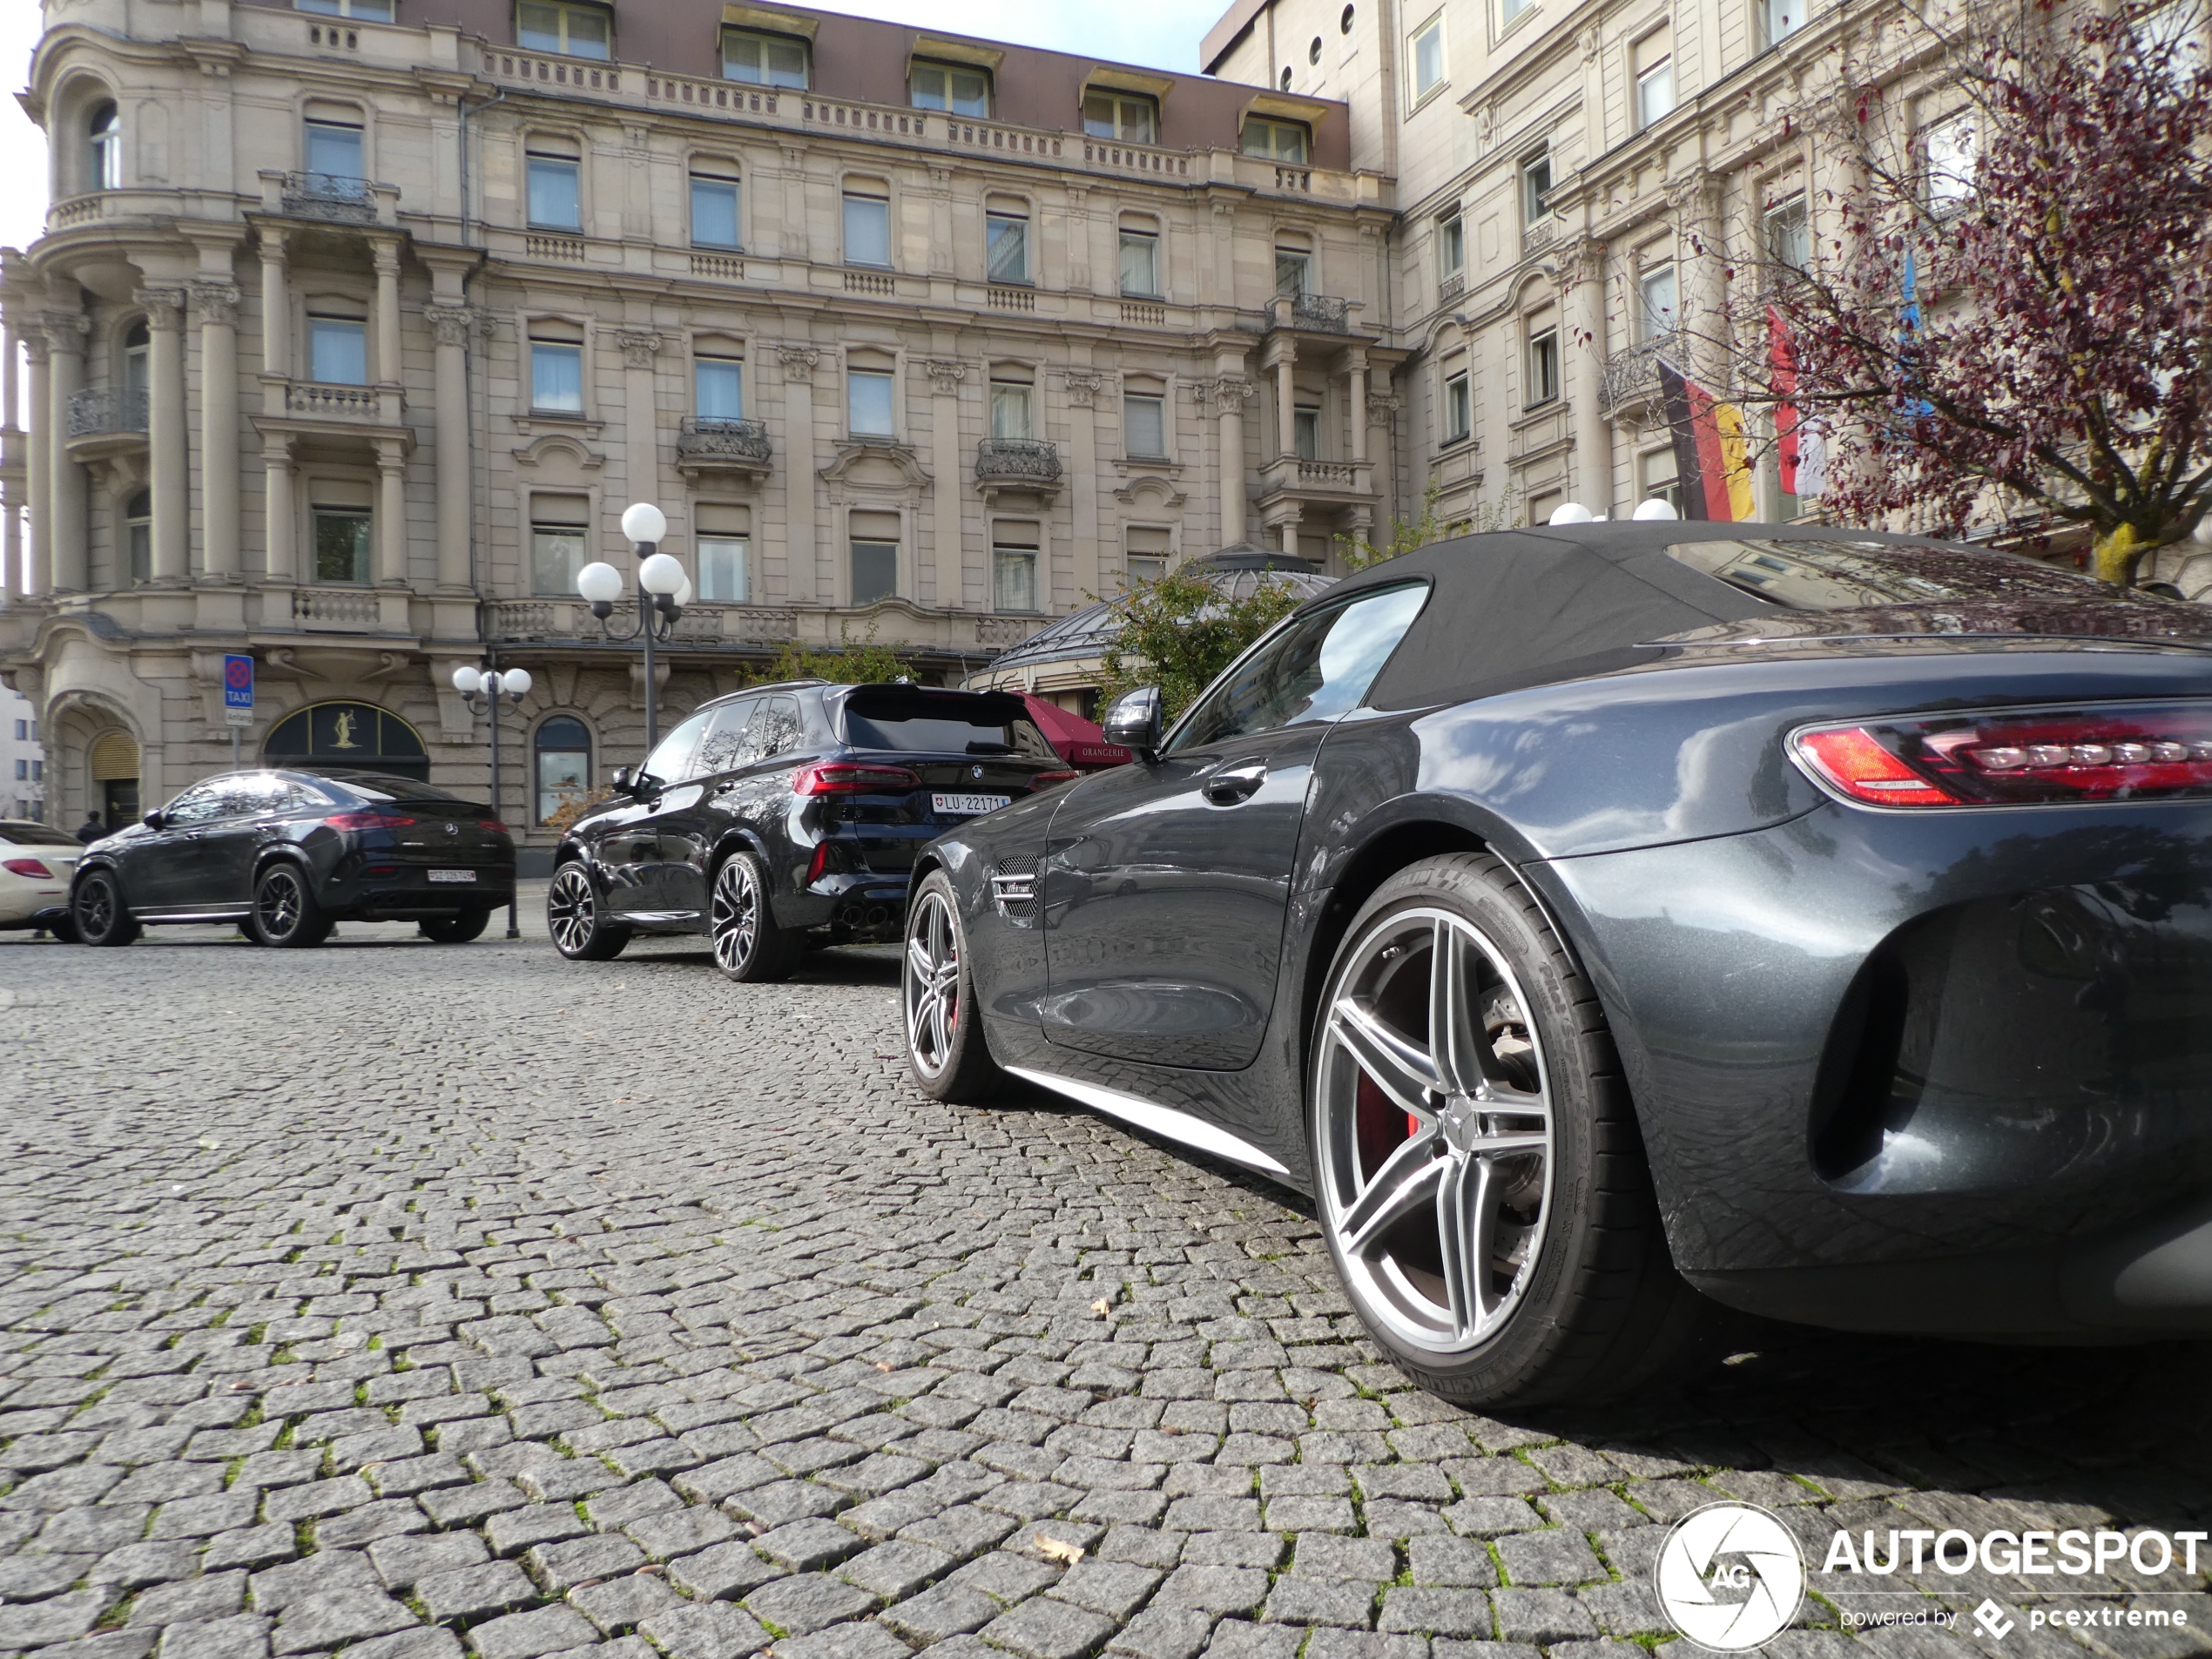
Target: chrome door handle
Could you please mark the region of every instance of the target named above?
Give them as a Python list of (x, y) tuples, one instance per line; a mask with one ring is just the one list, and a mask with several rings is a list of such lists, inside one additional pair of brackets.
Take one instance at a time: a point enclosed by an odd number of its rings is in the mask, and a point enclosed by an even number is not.
[(1257, 792), (1264, 782), (1266, 773), (1265, 765), (1256, 763), (1216, 773), (1204, 784), (1201, 793), (1210, 804), (1224, 806), (1238, 805)]

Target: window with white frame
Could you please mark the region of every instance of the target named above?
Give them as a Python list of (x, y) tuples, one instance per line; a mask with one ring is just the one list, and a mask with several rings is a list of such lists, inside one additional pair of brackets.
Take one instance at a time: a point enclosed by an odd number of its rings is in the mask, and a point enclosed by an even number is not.
[(1156, 300), (1161, 296), (1160, 238), (1154, 221), (1124, 221), (1119, 230), (1119, 291), (1123, 297)]
[(363, 128), (357, 123), (348, 123), (324, 117), (307, 118), (304, 124), (304, 158), (307, 172), (335, 179), (357, 180), (366, 178)]
[(846, 187), (843, 198), (844, 260), (846, 265), (887, 268), (893, 264), (888, 197), (872, 187)]
[(1471, 380), (1463, 354), (1446, 361), (1442, 395), (1441, 442), (1447, 447), (1469, 439), (1472, 428)]
[(610, 57), (611, 14), (598, 6), (573, 3), (569, 0), (518, 0), (516, 11), (517, 44), (525, 49), (601, 60)]
[(1241, 148), (1244, 154), (1264, 157), (1284, 165), (1304, 165), (1310, 153), (1310, 131), (1305, 124), (1271, 118), (1247, 116), (1242, 128)]
[[(141, 490), (131, 497), (125, 509), (125, 538), (129, 579), (134, 582), (146, 581), (152, 577), (152, 499), (150, 492)], [(19, 738), (23, 722), (17, 722)]]
[(855, 509), (848, 516), (851, 605), (866, 606), (897, 594), (899, 555), (901, 524), (898, 513)]
[(1640, 499), (1662, 501), (1681, 516), (1682, 497), (1674, 449), (1669, 446), (1644, 452), (1638, 459)]
[(1523, 158), (1519, 168), (1520, 195), (1524, 226), (1534, 226), (1549, 212), (1548, 200), (1553, 186), (1552, 159), (1547, 148)]
[(1132, 144), (1150, 145), (1156, 142), (1158, 125), (1157, 103), (1152, 98), (1141, 94), (1107, 90), (1093, 90), (1085, 95), (1082, 107), (1086, 136)]
[(1755, 8), (1763, 44), (1769, 47), (1776, 45), (1797, 32), (1804, 26), (1808, 12), (1810, 0), (1756, 0)]
[(1293, 409), (1293, 443), (1295, 455), (1299, 460), (1316, 461), (1321, 459), (1322, 409), (1316, 404), (1297, 404)]
[(694, 508), (695, 583), (698, 600), (708, 604), (746, 604), (753, 601), (750, 567), (751, 509), (746, 506), (702, 502)]
[(694, 169), (690, 177), (691, 241), (695, 247), (734, 251), (741, 247), (739, 226), (740, 182), (735, 176)]
[(541, 596), (573, 597), (577, 576), (587, 561), (587, 523), (589, 505), (587, 497), (533, 496), (530, 558), (531, 591)]
[(1038, 532), (1035, 524), (1000, 522), (994, 526), (994, 610), (1001, 612), (1034, 612), (1039, 610), (1038, 556)]
[(1026, 205), (1009, 199), (995, 199), (986, 206), (987, 278), (994, 284), (1026, 285), (1032, 281), (1029, 256), (1029, 221)]
[(1676, 105), (1675, 71), (1671, 56), (1662, 55), (1647, 64), (1640, 62), (1635, 88), (1635, 117), (1638, 131), (1648, 128), (1673, 111)]
[(530, 408), (534, 413), (581, 415), (583, 411), (583, 335), (582, 326), (561, 320), (543, 320), (532, 323), (529, 334)]
[(1131, 526), (1125, 530), (1125, 586), (1156, 581), (1166, 574), (1170, 550), (1170, 531), (1164, 527)]
[(88, 188), (94, 191), (108, 191), (121, 188), (122, 127), (118, 105), (111, 101), (102, 101), (92, 107), (87, 118)]
[(1463, 273), (1466, 264), (1466, 239), (1462, 215), (1455, 210), (1439, 221), (1437, 237), (1439, 275), (1443, 279)]
[(1808, 204), (1802, 192), (1768, 209), (1764, 218), (1764, 242), (1771, 280), (1802, 274), (1810, 267), (1811, 256), (1811, 233)]
[(990, 435), (994, 440), (1026, 441), (1034, 438), (1034, 388), (1028, 370), (1010, 365), (994, 366), (989, 384), (989, 412)]
[(394, 16), (393, 0), (294, 0), (295, 9), (300, 11), (325, 16), (340, 17), (361, 21), (391, 22)]
[(1302, 297), (1312, 293), (1312, 255), (1309, 247), (1278, 244), (1275, 252), (1276, 293)]
[(895, 401), (895, 362), (887, 353), (854, 353), (846, 361), (847, 433), (853, 437), (893, 438), (897, 435)]
[(1639, 312), (1639, 338), (1646, 342), (1669, 336), (1678, 324), (1678, 278), (1676, 266), (1669, 262), (1645, 267), (1638, 277)]
[(368, 325), (365, 318), (339, 308), (337, 301), (320, 300), (312, 302), (307, 319), (309, 379), (319, 383), (335, 385), (365, 385), (368, 380), (367, 354)]
[(988, 118), (990, 112), (990, 78), (987, 71), (980, 68), (916, 60), (909, 70), (910, 101), (914, 107), (981, 118)]
[(1932, 212), (1946, 216), (1963, 209), (1972, 199), (1979, 153), (1979, 136), (1974, 112), (1969, 110), (1929, 125), (1924, 140), (1927, 201)]
[(737, 421), (744, 418), (744, 366), (741, 359), (727, 352), (700, 350), (694, 357), (695, 415), (704, 421)]
[(1532, 408), (1547, 404), (1558, 398), (1560, 387), (1560, 342), (1556, 327), (1547, 327), (1533, 330), (1528, 336), (1526, 354), (1526, 384), (1524, 389), (1524, 406)]
[(556, 715), (542, 722), (533, 737), (536, 793), (535, 821), (543, 825), (564, 809), (582, 806), (590, 791), (590, 735), (583, 722), (571, 716)]
[(1124, 455), (1131, 458), (1165, 459), (1168, 455), (1164, 391), (1150, 381), (1136, 381), (1125, 385), (1123, 401)]
[(370, 485), (352, 479), (311, 479), (308, 485), (310, 550), (314, 581), (320, 583), (361, 584), (369, 582), (373, 524)]
[(1413, 69), (1413, 85), (1416, 103), (1424, 100), (1445, 83), (1446, 71), (1443, 14), (1440, 11), (1413, 31), (1409, 56)]
[(527, 222), (534, 228), (574, 231), (581, 228), (580, 152), (575, 140), (550, 135), (532, 137), (526, 148)]
[(772, 88), (801, 90), (809, 84), (810, 45), (802, 38), (725, 29), (723, 37), (723, 73), (728, 80)]

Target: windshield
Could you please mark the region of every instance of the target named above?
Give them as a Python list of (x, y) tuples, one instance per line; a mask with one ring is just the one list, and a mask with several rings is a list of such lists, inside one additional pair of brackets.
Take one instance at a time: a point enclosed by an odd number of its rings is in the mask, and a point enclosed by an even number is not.
[(959, 693), (861, 692), (849, 698), (843, 707), (846, 742), (854, 748), (911, 752), (1011, 755), (1057, 764), (1057, 753), (1026, 714), (1014, 712), (1010, 699)]
[(1982, 604), (1991, 602), (2081, 603), (2114, 596), (2110, 587), (2085, 576), (2013, 556), (1950, 546), (1900, 544), (1847, 540), (1781, 541), (1727, 539), (1672, 544), (1667, 550), (1672, 558), (1769, 604), (1789, 610), (1826, 612), (1904, 605)]

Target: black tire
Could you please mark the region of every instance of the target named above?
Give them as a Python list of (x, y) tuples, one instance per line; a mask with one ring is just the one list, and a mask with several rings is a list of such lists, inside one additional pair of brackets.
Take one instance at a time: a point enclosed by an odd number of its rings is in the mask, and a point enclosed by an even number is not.
[(58, 943), (75, 944), (82, 941), (72, 914), (65, 914), (51, 923), (46, 930)]
[(84, 873), (78, 880), (71, 897), (71, 916), (79, 940), (85, 944), (97, 947), (127, 946), (140, 935), (141, 927), (130, 914), (119, 880), (112, 871), (103, 868)]
[(267, 865), (257, 879), (249, 924), (252, 936), (263, 945), (280, 948), (308, 948), (320, 944), (329, 936), (334, 925), (314, 896), (311, 880), (305, 869), (286, 859)]
[(931, 872), (916, 892), (907, 914), (902, 955), (900, 1005), (910, 1076), (925, 1094), (954, 1103), (983, 1103), (1006, 1093), (1009, 1080), (991, 1055), (977, 1009), (968, 945), (956, 894), (949, 876), (942, 869)]
[(490, 921), (491, 910), (476, 907), (451, 916), (425, 919), (419, 925), (422, 935), (438, 944), (455, 944), (469, 942), (481, 936)]
[(716, 967), (725, 977), (744, 983), (775, 982), (788, 977), (803, 953), (796, 939), (775, 923), (770, 900), (769, 874), (761, 860), (748, 852), (732, 853), (716, 869), (710, 891), (708, 930)]
[[(1386, 880), (1354, 916), (1331, 966), (1309, 1051), (1306, 1110), (1324, 1234), (1352, 1307), (1386, 1354), (1418, 1385), (1456, 1404), (1485, 1408), (1618, 1398), (1673, 1372), (1723, 1318), (1674, 1270), (1628, 1088), (1597, 998), (1534, 900), (1506, 866), (1489, 854), (1460, 853), (1423, 860)], [(1406, 1109), (1420, 1078), (1458, 1079), (1420, 1096), (1422, 1112)], [(1430, 1014), (1462, 1009), (1440, 1042)], [(1391, 1050), (1370, 1033), (1402, 1038)]]
[(630, 929), (609, 921), (589, 873), (580, 861), (571, 860), (562, 864), (556, 871), (548, 892), (547, 914), (549, 932), (561, 954), (572, 961), (608, 961), (619, 954), (631, 939)]

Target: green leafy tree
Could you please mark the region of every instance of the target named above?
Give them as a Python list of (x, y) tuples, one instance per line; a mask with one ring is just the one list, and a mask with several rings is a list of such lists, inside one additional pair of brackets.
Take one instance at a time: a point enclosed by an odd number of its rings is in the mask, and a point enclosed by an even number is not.
[(1297, 606), (1303, 596), (1290, 582), (1264, 578), (1249, 595), (1232, 597), (1217, 578), (1187, 567), (1132, 587), (1126, 603), (1123, 624), (1116, 644), (1105, 653), (1103, 697), (1107, 700), (1142, 685), (1157, 685), (1161, 688), (1163, 722), (1173, 721), (1249, 645)]
[(834, 647), (803, 646), (796, 642), (786, 642), (773, 660), (753, 674), (749, 683), (757, 685), (799, 679), (820, 679), (842, 684), (882, 683), (913, 675), (913, 670), (892, 646), (878, 643), (876, 626), (872, 622), (865, 637), (856, 641), (848, 630), (841, 631), (841, 644)]

